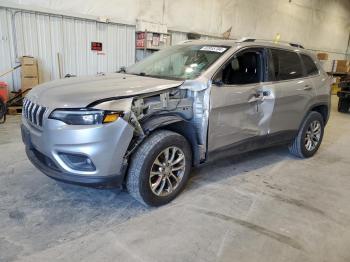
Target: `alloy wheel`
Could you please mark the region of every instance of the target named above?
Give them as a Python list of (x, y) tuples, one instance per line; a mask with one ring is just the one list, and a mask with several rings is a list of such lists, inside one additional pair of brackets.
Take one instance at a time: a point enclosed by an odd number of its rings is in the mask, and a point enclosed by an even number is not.
[(182, 150), (176, 146), (172, 146), (165, 149), (157, 156), (152, 165), (150, 173), (149, 181), (150, 187), (153, 193), (158, 196), (166, 196), (172, 193), (179, 185), (184, 175), (186, 166), (185, 163), (185, 156)]
[(308, 151), (312, 151), (316, 148), (319, 143), (321, 137), (322, 127), (321, 129), (321, 124), (318, 120), (314, 120), (316, 121), (311, 122), (306, 132), (305, 137), (305, 147)]

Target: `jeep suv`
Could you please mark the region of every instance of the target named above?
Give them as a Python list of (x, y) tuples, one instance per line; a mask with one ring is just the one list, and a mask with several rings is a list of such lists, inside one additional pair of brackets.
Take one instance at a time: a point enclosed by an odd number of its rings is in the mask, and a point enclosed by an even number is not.
[(251, 39), (244, 41), (225, 40), (217, 41), (188, 41), (157, 52), (140, 62), (117, 73), (88, 77), (63, 79), (43, 84), (30, 91), (23, 104), (22, 135), (28, 157), (37, 168), (47, 175), (58, 180), (92, 186), (125, 185), (129, 193), (143, 204), (154, 206), (166, 204), (177, 196), (185, 187), (191, 168), (203, 163), (219, 150), (234, 148), (237, 153), (278, 144), (289, 145), (290, 152), (298, 157), (305, 158), (313, 156), (321, 144), (330, 109), (330, 82), (315, 56), (296, 44), (276, 44)]

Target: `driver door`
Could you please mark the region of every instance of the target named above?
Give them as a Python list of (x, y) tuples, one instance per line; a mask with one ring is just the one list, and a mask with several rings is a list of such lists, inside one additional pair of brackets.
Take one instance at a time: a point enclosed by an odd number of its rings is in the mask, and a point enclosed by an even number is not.
[(264, 102), (264, 98), (270, 94), (264, 88), (263, 84), (266, 66), (265, 51), (263, 48), (248, 48), (234, 55), (218, 72), (214, 78), (211, 92), (210, 101), (211, 109), (209, 119), (208, 152), (212, 151), (230, 146), (266, 134), (268, 129), (265, 123), (268, 122), (263, 111), (264, 107), (260, 105)]

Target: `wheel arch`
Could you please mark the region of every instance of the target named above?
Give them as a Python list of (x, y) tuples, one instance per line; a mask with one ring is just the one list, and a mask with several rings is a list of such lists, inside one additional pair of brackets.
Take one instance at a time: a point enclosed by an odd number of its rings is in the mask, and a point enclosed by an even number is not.
[(310, 109), (309, 112), (314, 111), (320, 113), (322, 115), (324, 122), (325, 126), (327, 124), (329, 117), (329, 106), (325, 104), (315, 104), (317, 105), (313, 105)]
[(330, 112), (329, 107), (329, 105), (325, 103), (316, 103), (318, 104), (314, 104), (309, 107), (304, 116), (302, 119), (301, 123), (299, 125), (299, 130), (300, 128), (311, 111), (312, 112), (316, 112), (320, 113), (324, 121), (324, 125), (326, 125), (328, 121)]
[(162, 129), (172, 131), (181, 135), (187, 140), (191, 147), (192, 153), (192, 163), (195, 167), (200, 164), (200, 152), (196, 130), (192, 123), (188, 121), (179, 115), (175, 114), (169, 114), (167, 115), (155, 116), (142, 122), (141, 125), (145, 133), (148, 135), (158, 130)]

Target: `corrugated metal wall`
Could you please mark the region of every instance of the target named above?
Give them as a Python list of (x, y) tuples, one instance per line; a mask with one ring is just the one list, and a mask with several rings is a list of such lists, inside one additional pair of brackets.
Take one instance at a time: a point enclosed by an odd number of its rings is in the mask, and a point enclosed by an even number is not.
[[(11, 35), (8, 30), (10, 27), (9, 21), (7, 16), (8, 16), (6, 10), (2, 9), (0, 9), (0, 73), (4, 72), (11, 68), (12, 66), (11, 57), (12, 48)], [(8, 83), (12, 86), (13, 82), (13, 79), (12, 74), (8, 74), (5, 76), (0, 78), (0, 81), (4, 81)]]
[(174, 31), (172, 31), (170, 32), (171, 36), (171, 41), (173, 46), (174, 45), (184, 41), (188, 39), (187, 37), (187, 33)]
[[(19, 56), (27, 55), (37, 57), (38, 59), (40, 71), (40, 82), (43, 82), (59, 78), (58, 55), (60, 56), (61, 63), (62, 75), (70, 74), (79, 76), (86, 75), (90, 75), (102, 72), (115, 72), (122, 66), (127, 66), (135, 63), (135, 27), (131, 26), (116, 24), (107, 24), (76, 18), (70, 18), (58, 16), (33, 13), (29, 13), (25, 11), (18, 11), (12, 16), (15, 23), (18, 55)], [(14, 51), (9, 51), (14, 42), (10, 39), (12, 34), (11, 23), (11, 10), (0, 9), (0, 35), (1, 39), (0, 52), (1, 58), (5, 57), (6, 63), (1, 62), (0, 69), (3, 71), (15, 63), (15, 58)], [(19, 74), (14, 73), (13, 81), (10, 76), (5, 80), (14, 86), (13, 89), (18, 90), (20, 87)], [(98, 53), (91, 50), (91, 41), (103, 42), (103, 52)]]

